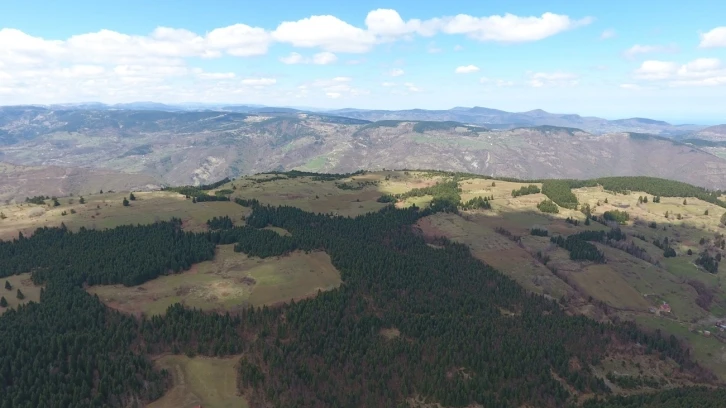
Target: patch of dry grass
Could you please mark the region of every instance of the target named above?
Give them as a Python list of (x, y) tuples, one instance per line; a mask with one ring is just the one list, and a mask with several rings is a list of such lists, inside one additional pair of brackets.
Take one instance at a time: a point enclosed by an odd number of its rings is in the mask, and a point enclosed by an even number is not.
[[(176, 193), (163, 191), (133, 193), (137, 198), (127, 207), (123, 207), (122, 200), (129, 194), (121, 193), (109, 193), (85, 196), (85, 204), (79, 204), (79, 197), (67, 197), (58, 199), (61, 205), (57, 207), (28, 204), (17, 204), (0, 207), (0, 211), (8, 218), (0, 220), (0, 239), (13, 239), (21, 232), (27, 236), (39, 227), (46, 226), (50, 227), (59, 226), (63, 223), (71, 230), (76, 230), (81, 227), (102, 229), (131, 224), (145, 224), (177, 218), (184, 220), (184, 229), (196, 231), (206, 230), (206, 221), (216, 216), (228, 216), (238, 223), (249, 210), (233, 202), (207, 202), (195, 203)], [(51, 200), (46, 201), (51, 204)]]
[(97, 294), (102, 301), (111, 307), (132, 314), (161, 315), (172, 304), (179, 302), (187, 306), (216, 311), (232, 310), (249, 305), (256, 306), (273, 304), (313, 296), (320, 290), (329, 290), (338, 286), (341, 282), (339, 273), (333, 266), (328, 255), (323, 252), (314, 252), (307, 254), (297, 252), (283, 257), (262, 259), (250, 257), (233, 251), (233, 245), (219, 246), (215, 260), (203, 262), (194, 266), (191, 270), (178, 274), (163, 276), (135, 287), (127, 287), (120, 285), (93, 286), (88, 289), (90, 293)]

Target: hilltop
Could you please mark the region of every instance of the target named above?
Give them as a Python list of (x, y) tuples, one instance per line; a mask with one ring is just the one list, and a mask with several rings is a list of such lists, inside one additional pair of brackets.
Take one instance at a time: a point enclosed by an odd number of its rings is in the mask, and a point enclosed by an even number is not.
[[(128, 405), (130, 400), (164, 407), (194, 404), (213, 405), (227, 399), (251, 406), (379, 406), (396, 402), (419, 408), (435, 403), (450, 407), (497, 401), (498, 406), (588, 407), (655, 406), (663, 402), (701, 405), (724, 398), (723, 392), (683, 386), (723, 384), (725, 377), (721, 328), (726, 318), (726, 294), (721, 283), (726, 203), (718, 193), (684, 183), (644, 177), (613, 177), (579, 181), (494, 179), (476, 174), (402, 170), (343, 174), (292, 172), (259, 174), (200, 186), (170, 187), (162, 191), (97, 193), (81, 197), (33, 198), (30, 202), (0, 207), (0, 238), (24, 237), (0, 245), (3, 274), (10, 277), (6, 297), (20, 288), (26, 297), (12, 300), (0, 320), (0, 329), (9, 336), (0, 348), (15, 371), (37, 375), (35, 382), (20, 382), (0, 395), (10, 398), (22, 391), (38, 396), (40, 406), (73, 394), (61, 386), (50, 395), (37, 388), (53, 379), (35, 372), (27, 350), (42, 344), (67, 342), (58, 352), (34, 357), (41, 366), (63, 366), (58, 353), (75, 354), (80, 362), (61, 369), (81, 379), (89, 366), (105, 379), (101, 386), (90, 383), (76, 398), (92, 398), (106, 405)], [(80, 336), (97, 339), (85, 344), (94, 361), (72, 347)], [(107, 381), (117, 387), (102, 393)]]
[(589, 178), (616, 175), (666, 177), (710, 188), (726, 188), (726, 161), (709, 147), (636, 132), (593, 134), (581, 128), (550, 125), (518, 126), (503, 130), (464, 121), (392, 120), (371, 121), (329, 114), (257, 108), (256, 112), (58, 109), (35, 107), (0, 107), (0, 160), (13, 166), (12, 177), (25, 183), (3, 182), (1, 199), (22, 198), (39, 194), (85, 194), (96, 190), (95, 183), (76, 182), (49, 189), (45, 179), (31, 176), (33, 169), (54, 166), (92, 178), (95, 171), (107, 174), (128, 174), (123, 188), (146, 189), (148, 185), (202, 184), (223, 178), (263, 172), (296, 170), (342, 173), (363, 169), (378, 170), (386, 168), (437, 169), (469, 172), (498, 177), (535, 178)]

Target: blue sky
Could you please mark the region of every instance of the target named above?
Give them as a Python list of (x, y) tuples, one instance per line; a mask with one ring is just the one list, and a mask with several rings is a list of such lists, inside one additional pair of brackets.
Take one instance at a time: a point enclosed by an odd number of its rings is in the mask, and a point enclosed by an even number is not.
[(201, 101), (334, 108), (406, 109), (411, 108), (446, 109), (456, 106), (483, 106), (513, 111), (537, 109), (612, 118), (642, 116), (679, 122), (726, 123), (726, 1), (661, 2), (651, 1), (574, 2), (570, 1), (448, 1), (444, 2), (382, 1), (363, 2), (315, 1), (127, 1), (123, 2), (4, 0), (0, 17), (0, 104), (76, 102), (83, 101), (122, 102), (145, 100), (164, 102)]

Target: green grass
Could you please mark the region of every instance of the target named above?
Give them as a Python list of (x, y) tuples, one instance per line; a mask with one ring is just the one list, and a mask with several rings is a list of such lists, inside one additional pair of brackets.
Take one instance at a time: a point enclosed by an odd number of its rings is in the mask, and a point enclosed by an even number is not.
[(247, 408), (248, 404), (244, 397), (238, 394), (237, 385), (237, 372), (236, 365), (240, 357), (218, 358), (198, 357), (190, 358), (186, 356), (169, 355), (159, 358), (155, 363), (159, 369), (166, 369), (171, 375), (173, 379), (173, 384), (170, 390), (161, 398), (148, 405), (149, 408), (193, 408), (200, 406), (207, 408)]
[[(34, 285), (30, 280), (30, 273), (25, 273), (23, 274), (10, 276), (0, 280), (0, 296), (4, 297), (8, 303), (8, 307), (4, 308), (0, 307), (0, 315), (1, 315), (10, 309), (16, 309), (18, 305), (25, 304), (31, 301), (38, 302), (40, 299), (40, 294), (41, 286)], [(23, 300), (17, 299), (17, 288), (23, 293), (25, 297)], [(7, 280), (12, 286), (12, 290), (6, 290), (4, 286)]]
[(326, 165), (328, 161), (327, 157), (323, 156), (318, 156), (306, 162), (304, 165), (295, 168), (296, 170), (307, 171), (314, 171), (312, 172), (323, 170)]
[(692, 355), (696, 361), (705, 367), (711, 370), (722, 379), (726, 379), (726, 346), (713, 337), (706, 337), (702, 334), (690, 332), (687, 326), (666, 318), (661, 318), (654, 316), (640, 316), (635, 319), (637, 323), (652, 330), (659, 329), (666, 334), (672, 334), (679, 338), (686, 340), (693, 350)]

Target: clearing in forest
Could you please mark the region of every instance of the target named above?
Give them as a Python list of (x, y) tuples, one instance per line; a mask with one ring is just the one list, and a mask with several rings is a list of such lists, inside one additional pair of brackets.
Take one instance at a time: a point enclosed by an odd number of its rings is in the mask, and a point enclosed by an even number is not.
[(236, 223), (244, 223), (241, 218), (249, 213), (249, 209), (228, 201), (194, 203), (180, 194), (166, 191), (134, 192), (136, 199), (127, 206), (123, 206), (123, 197), (129, 197), (129, 193), (108, 193), (83, 196), (85, 202), (81, 205), (79, 196), (58, 198), (59, 206), (53, 206), (53, 200), (46, 200), (47, 205), (39, 205), (24, 203), (1, 206), (0, 210), (7, 218), (0, 220), (0, 240), (15, 239), (20, 231), (28, 237), (38, 227), (56, 227), (64, 223), (70, 230), (76, 230), (81, 227), (92, 229), (101, 229), (112, 228), (122, 225), (150, 224), (159, 221), (166, 221), (172, 218), (183, 219), (185, 230), (202, 231), (206, 229), (206, 221), (214, 217), (228, 216)]
[(219, 246), (214, 260), (203, 262), (193, 266), (189, 271), (160, 277), (138, 286), (107, 285), (90, 287), (88, 291), (99, 296), (102, 301), (111, 307), (131, 314), (162, 315), (170, 305), (179, 302), (188, 307), (200, 308), (204, 310), (224, 311), (235, 310), (242, 307), (268, 305), (313, 296), (320, 290), (324, 291), (336, 288), (341, 283), (340, 274), (332, 264), (328, 255), (323, 252), (295, 252), (285, 256), (262, 259), (234, 252), (233, 245)]
[(240, 356), (224, 358), (190, 357), (177, 355), (169, 355), (158, 358), (155, 363), (159, 369), (166, 369), (172, 377), (173, 381), (172, 388), (159, 399), (149, 404), (148, 408), (194, 408), (200, 406), (207, 408), (246, 408), (248, 404), (244, 397), (239, 395), (237, 387), (237, 371), (236, 366)]
[[(0, 315), (4, 314), (7, 310), (17, 308), (18, 305), (25, 304), (31, 301), (39, 302), (40, 296), (41, 286), (34, 285), (30, 277), (30, 273), (26, 273), (2, 278), (0, 278), (0, 296), (5, 298), (8, 304), (8, 307), (0, 307)], [(21, 300), (17, 298), (17, 291), (19, 288), (25, 298)], [(5, 283), (7, 280), (11, 286), (9, 290), (5, 288)]]

